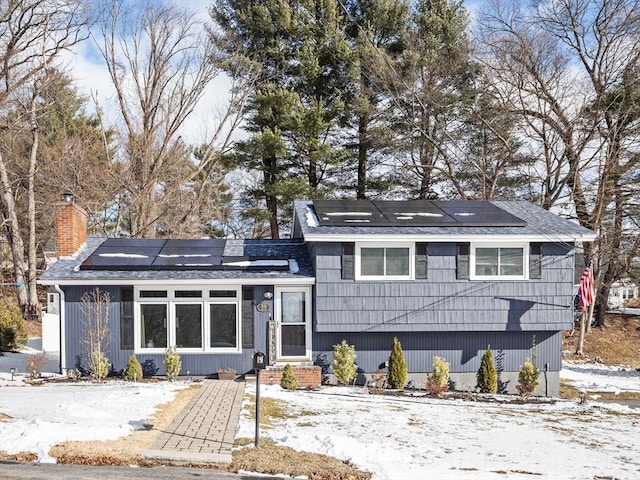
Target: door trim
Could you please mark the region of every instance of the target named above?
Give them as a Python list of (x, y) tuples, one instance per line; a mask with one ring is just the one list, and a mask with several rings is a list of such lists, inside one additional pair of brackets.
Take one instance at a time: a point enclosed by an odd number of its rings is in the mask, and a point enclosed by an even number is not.
[[(276, 325), (276, 365), (280, 365), (288, 363), (293, 364), (302, 364), (312, 362), (312, 300), (313, 302), (311, 286), (276, 286), (274, 290), (274, 317)], [(306, 354), (303, 356), (293, 356), (283, 357), (281, 349), (281, 335), (282, 317), (281, 294), (284, 292), (303, 292), (305, 296), (305, 350)]]

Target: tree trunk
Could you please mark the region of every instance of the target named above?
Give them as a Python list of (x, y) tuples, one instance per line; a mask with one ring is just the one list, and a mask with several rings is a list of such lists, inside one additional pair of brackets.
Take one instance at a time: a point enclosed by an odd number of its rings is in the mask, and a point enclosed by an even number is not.
[(580, 326), (580, 330), (577, 347), (576, 354), (581, 355), (583, 354), (584, 343), (585, 339), (586, 328), (587, 316), (587, 311), (583, 310), (581, 315)]
[(357, 178), (356, 199), (366, 199), (367, 173), (367, 162), (368, 140), (367, 126), (368, 124), (368, 115), (363, 113), (359, 115), (358, 136), (358, 167)]
[(35, 178), (39, 144), (39, 132), (36, 114), (36, 94), (31, 103), (31, 109), (30, 113), (31, 119), (32, 142), (30, 156), (28, 178), (28, 218), (27, 220), (29, 228), (28, 239), (28, 264), (27, 287), (28, 301), (24, 308), (25, 318), (40, 319), (40, 307), (37, 292), (36, 278), (37, 280), (36, 265), (37, 261), (36, 254), (35, 185)]

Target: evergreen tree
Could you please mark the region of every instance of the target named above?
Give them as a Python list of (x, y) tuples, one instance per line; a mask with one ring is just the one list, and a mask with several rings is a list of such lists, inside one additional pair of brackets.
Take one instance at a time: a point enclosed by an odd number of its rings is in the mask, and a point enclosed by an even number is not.
[(293, 372), (293, 370), (290, 364), (287, 364), (284, 368), (283, 373), (280, 384), (283, 389), (290, 390), (296, 390), (298, 387), (298, 383)]
[(357, 367), (355, 363), (356, 355), (356, 351), (354, 346), (349, 344), (344, 340), (339, 344), (333, 346), (333, 359), (331, 367), (337, 379), (339, 384), (350, 384), (357, 375)]
[(388, 363), (388, 371), (389, 369), (388, 382), (390, 387), (396, 389), (403, 389), (406, 383), (408, 374), (408, 369), (405, 360), (401, 344), (397, 337), (394, 337), (392, 348)]
[(164, 359), (165, 374), (168, 380), (171, 381), (175, 380), (178, 376), (181, 370), (181, 366), (182, 366), (180, 357), (177, 352), (175, 347), (169, 347), (166, 351)]
[(450, 366), (448, 362), (446, 362), (444, 358), (437, 356), (433, 358), (433, 371), (427, 378), (426, 388), (428, 392), (434, 395), (439, 396), (449, 388), (449, 370)]
[(126, 367), (124, 371), (124, 379), (131, 381), (140, 381), (143, 377), (143, 371), (142, 367), (135, 354), (132, 354), (130, 357)]
[(477, 386), (481, 393), (489, 393), (493, 394), (497, 393), (498, 387), (498, 374), (494, 362), (493, 355), (489, 345), (482, 357), (480, 367), (477, 373)]
[(531, 360), (528, 357), (521, 367), (518, 378), (518, 383), (516, 386), (520, 394), (526, 397), (534, 392), (537, 388), (539, 384), (539, 371)]

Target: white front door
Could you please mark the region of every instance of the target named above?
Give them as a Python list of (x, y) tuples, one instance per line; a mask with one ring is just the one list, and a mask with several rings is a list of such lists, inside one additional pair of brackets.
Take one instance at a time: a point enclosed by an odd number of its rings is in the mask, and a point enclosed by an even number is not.
[(311, 360), (312, 353), (311, 346), (311, 287), (280, 287), (275, 289), (275, 300), (277, 355), (277, 362), (286, 363), (306, 362)]

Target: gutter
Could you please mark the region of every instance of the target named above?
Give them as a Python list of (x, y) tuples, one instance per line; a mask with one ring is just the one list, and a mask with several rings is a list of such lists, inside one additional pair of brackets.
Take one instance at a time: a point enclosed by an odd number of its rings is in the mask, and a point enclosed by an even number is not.
[(59, 293), (59, 317), (60, 327), (59, 331), (60, 337), (60, 349), (59, 356), (60, 354), (59, 365), (60, 373), (62, 374), (66, 373), (67, 368), (66, 363), (66, 317), (65, 313), (66, 311), (64, 307), (65, 303), (65, 296), (64, 291), (60, 288), (59, 284), (54, 285), (55, 290)]

